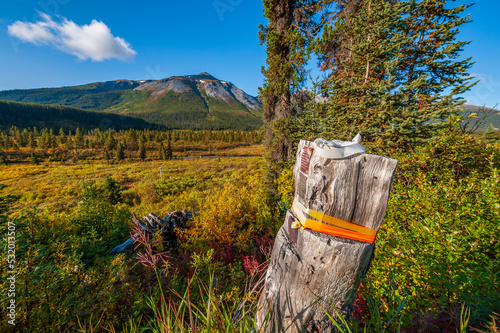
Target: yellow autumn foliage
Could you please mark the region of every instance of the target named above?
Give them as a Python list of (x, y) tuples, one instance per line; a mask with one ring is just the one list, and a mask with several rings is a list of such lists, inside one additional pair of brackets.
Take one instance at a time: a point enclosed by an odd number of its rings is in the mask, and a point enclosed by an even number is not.
[(196, 239), (203, 239), (223, 245), (233, 244), (240, 248), (244, 248), (252, 237), (266, 229), (271, 222), (271, 213), (269, 209), (266, 205), (266, 194), (262, 182), (262, 169), (253, 169), (249, 168), (236, 170), (225, 182), (222, 186), (213, 188), (203, 193), (210, 199), (205, 201), (201, 208), (201, 215), (193, 221), (194, 227), (191, 232), (191, 236)]

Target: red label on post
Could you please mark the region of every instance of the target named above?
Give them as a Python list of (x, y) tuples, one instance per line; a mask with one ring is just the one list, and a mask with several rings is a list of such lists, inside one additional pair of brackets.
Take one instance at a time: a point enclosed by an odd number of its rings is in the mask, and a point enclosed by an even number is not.
[(310, 161), (313, 149), (309, 147), (305, 147), (302, 152), (301, 159), (300, 171), (305, 174), (307, 175), (308, 173)]

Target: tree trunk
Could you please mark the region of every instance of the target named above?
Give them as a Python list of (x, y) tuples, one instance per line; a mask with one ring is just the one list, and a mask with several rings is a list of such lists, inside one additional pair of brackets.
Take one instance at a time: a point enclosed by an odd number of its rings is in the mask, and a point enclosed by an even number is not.
[[(263, 100), (263, 119), (266, 126), (266, 143), (269, 154), (269, 159), (274, 163), (280, 163), (293, 157), (293, 143), (289, 134), (285, 129), (286, 123), (282, 122), (294, 117), (294, 111), (290, 102), (291, 98), (290, 83), (292, 79), (294, 71), (293, 67), (290, 61), (290, 54), (294, 46), (289, 39), (290, 30), (294, 22), (294, 12), (297, 8), (299, 2), (295, 0), (272, 0), (265, 3), (265, 16), (269, 21), (267, 28), (261, 31), (266, 40), (266, 48), (268, 55), (268, 68), (263, 71), (266, 81), (262, 94)], [(272, 178), (276, 178), (278, 174), (272, 173)], [(269, 36), (273, 36), (269, 40)]]
[[(335, 309), (348, 319), (352, 312), (352, 307), (361, 279), (368, 270), (374, 251), (374, 243), (346, 238), (342, 236), (323, 233), (309, 229), (295, 229), (291, 227), (298, 222), (300, 213), (295, 207), (288, 211), (283, 225), (277, 235), (265, 281), (264, 291), (259, 301), (257, 323), (263, 332), (334, 332), (333, 326), (325, 312), (336, 318)], [(332, 144), (331, 149), (324, 149), (312, 142), (300, 141), (294, 170), (295, 190), (295, 200), (307, 209), (309, 214), (314, 211), (348, 222), (375, 230), (379, 229), (386, 209), (392, 177), (398, 161), (357, 151), (353, 154), (329, 159), (330, 151), (344, 149)]]

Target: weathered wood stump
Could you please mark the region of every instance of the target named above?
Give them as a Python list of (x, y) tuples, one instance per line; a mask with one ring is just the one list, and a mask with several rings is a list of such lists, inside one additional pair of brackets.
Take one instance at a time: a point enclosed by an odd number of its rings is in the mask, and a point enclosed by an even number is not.
[[(374, 240), (376, 232), (382, 223), (387, 205), (392, 178), (398, 161), (366, 153), (356, 140), (352, 143), (316, 141), (317, 142), (301, 141), (298, 148), (297, 159), (294, 169), (295, 199), (293, 208), (287, 212), (284, 223), (277, 235), (271, 256), (263, 293), (259, 301), (256, 323), (263, 332), (335, 332), (334, 327), (325, 312), (335, 317), (335, 310), (348, 318), (352, 312), (352, 306), (362, 277), (368, 270), (374, 251)], [(331, 234), (312, 230), (317, 223), (333, 230)], [(366, 236), (364, 232), (374, 234)], [(304, 228), (295, 229), (299, 225)], [(362, 226), (370, 229), (356, 227)]]

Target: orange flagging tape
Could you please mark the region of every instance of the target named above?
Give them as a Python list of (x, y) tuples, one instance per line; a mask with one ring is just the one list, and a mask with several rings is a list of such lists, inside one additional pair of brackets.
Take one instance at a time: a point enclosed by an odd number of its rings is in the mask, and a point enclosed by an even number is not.
[(300, 226), (295, 224), (295, 227), (302, 227), (302, 229), (311, 229), (323, 233), (345, 238), (371, 243), (375, 242), (377, 231), (375, 230), (358, 225), (306, 208), (295, 199), (293, 204), (292, 209), (300, 222)]

